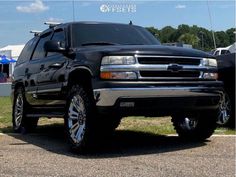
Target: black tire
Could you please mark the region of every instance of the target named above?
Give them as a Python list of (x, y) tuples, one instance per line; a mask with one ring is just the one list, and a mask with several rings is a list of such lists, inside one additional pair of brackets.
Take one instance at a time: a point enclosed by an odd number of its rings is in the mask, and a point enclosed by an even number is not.
[(23, 88), (18, 88), (15, 93), (14, 99), (13, 102), (12, 121), (13, 127), (13, 131), (17, 133), (24, 133), (31, 132), (37, 127), (38, 119), (40, 118), (36, 118), (26, 117), (26, 113), (28, 106), (27, 102), (26, 101)]
[(230, 99), (230, 96), (225, 92), (223, 95), (222, 100), (220, 102), (218, 113), (217, 125), (225, 127), (235, 128), (235, 112), (234, 101)]
[(216, 113), (202, 112), (198, 113), (186, 114), (182, 113), (173, 115), (172, 118), (173, 125), (176, 131), (179, 136), (180, 137), (187, 140), (197, 141), (201, 141), (206, 139), (210, 137), (214, 132), (214, 131), (216, 128), (216, 121), (217, 115), (217, 111), (212, 111)]
[(64, 120), (65, 129), (67, 137), (68, 140), (72, 151), (81, 152), (87, 151), (87, 150), (92, 148), (92, 147), (95, 143), (96, 138), (95, 137), (95, 126), (96, 126), (94, 115), (95, 115), (94, 106), (92, 99), (85, 91), (84, 88), (79, 85), (73, 85), (71, 88), (67, 101), (66, 112)]
[(230, 119), (231, 115), (230, 116), (231, 112), (231, 102), (227, 93), (224, 93), (220, 102), (218, 113), (218, 117), (217, 122), (218, 125), (223, 126), (227, 125)]

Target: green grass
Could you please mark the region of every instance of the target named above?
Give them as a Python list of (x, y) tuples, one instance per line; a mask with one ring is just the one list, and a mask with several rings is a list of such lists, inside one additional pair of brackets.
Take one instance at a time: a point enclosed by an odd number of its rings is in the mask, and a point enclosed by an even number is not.
[(10, 97), (0, 97), (0, 132), (1, 132), (8, 127), (11, 126), (11, 119), (12, 115), (11, 114), (12, 106), (11, 102)]
[[(153, 118), (145, 117), (128, 117), (123, 119), (119, 127), (117, 128), (120, 130), (128, 130), (141, 132), (145, 132), (155, 134), (175, 134), (175, 131), (172, 125), (170, 117)], [(12, 107), (11, 102), (9, 97), (0, 97), (0, 132), (2, 132), (7, 133), (12, 132), (11, 123), (11, 113)], [(54, 125), (63, 124), (63, 120), (61, 119), (49, 119), (43, 118), (45, 119), (40, 119), (39, 124), (39, 125), (43, 126), (48, 125)], [(216, 129), (215, 134), (235, 134), (236, 131), (232, 129), (224, 128), (221, 127)]]
[[(123, 130), (129, 130), (133, 131), (146, 132), (154, 134), (176, 134), (176, 133), (173, 126), (172, 127), (171, 117), (150, 118), (148, 118), (150, 117), (128, 117), (123, 119), (118, 129)], [(236, 134), (236, 131), (233, 129), (226, 128), (222, 127), (220, 127), (215, 130), (215, 134), (219, 134), (228, 135)]]

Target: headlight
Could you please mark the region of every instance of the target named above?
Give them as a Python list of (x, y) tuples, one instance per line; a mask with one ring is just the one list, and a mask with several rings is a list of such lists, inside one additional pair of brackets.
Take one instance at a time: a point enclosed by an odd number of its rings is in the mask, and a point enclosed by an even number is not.
[(126, 65), (135, 64), (135, 57), (133, 56), (106, 56), (102, 58), (102, 60), (101, 64), (104, 65)]
[(206, 58), (203, 59), (201, 64), (204, 66), (215, 67), (217, 67), (217, 63), (216, 59)]

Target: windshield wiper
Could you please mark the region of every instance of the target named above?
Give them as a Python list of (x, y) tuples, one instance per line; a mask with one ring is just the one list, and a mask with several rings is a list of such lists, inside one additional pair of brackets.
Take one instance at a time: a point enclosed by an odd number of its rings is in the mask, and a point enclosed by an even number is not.
[(100, 42), (94, 42), (82, 43), (81, 46), (85, 46), (94, 45), (120, 45), (118, 43), (114, 43), (102, 41), (98, 41)]

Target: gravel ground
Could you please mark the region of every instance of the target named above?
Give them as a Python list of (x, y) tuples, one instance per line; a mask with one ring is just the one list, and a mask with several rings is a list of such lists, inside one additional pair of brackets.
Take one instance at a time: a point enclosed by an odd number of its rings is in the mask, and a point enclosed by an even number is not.
[(143, 177), (148, 176), (159, 177), (198, 177), (216, 177), (231, 177), (235, 176), (235, 136), (213, 136), (208, 141), (201, 143), (196, 143), (184, 142), (180, 140), (175, 136), (160, 136), (142, 133), (126, 131), (117, 131), (112, 139), (99, 150), (89, 154), (83, 155), (75, 154), (70, 152), (64, 138), (63, 134), (58, 131), (51, 130), (38, 133), (25, 135), (9, 134), (0, 135), (0, 177), (6, 177), (19, 176), (23, 177), (32, 176), (69, 176), (84, 177), (88, 176), (95, 177), (95, 176), (122, 177), (130, 176), (135, 177)]

